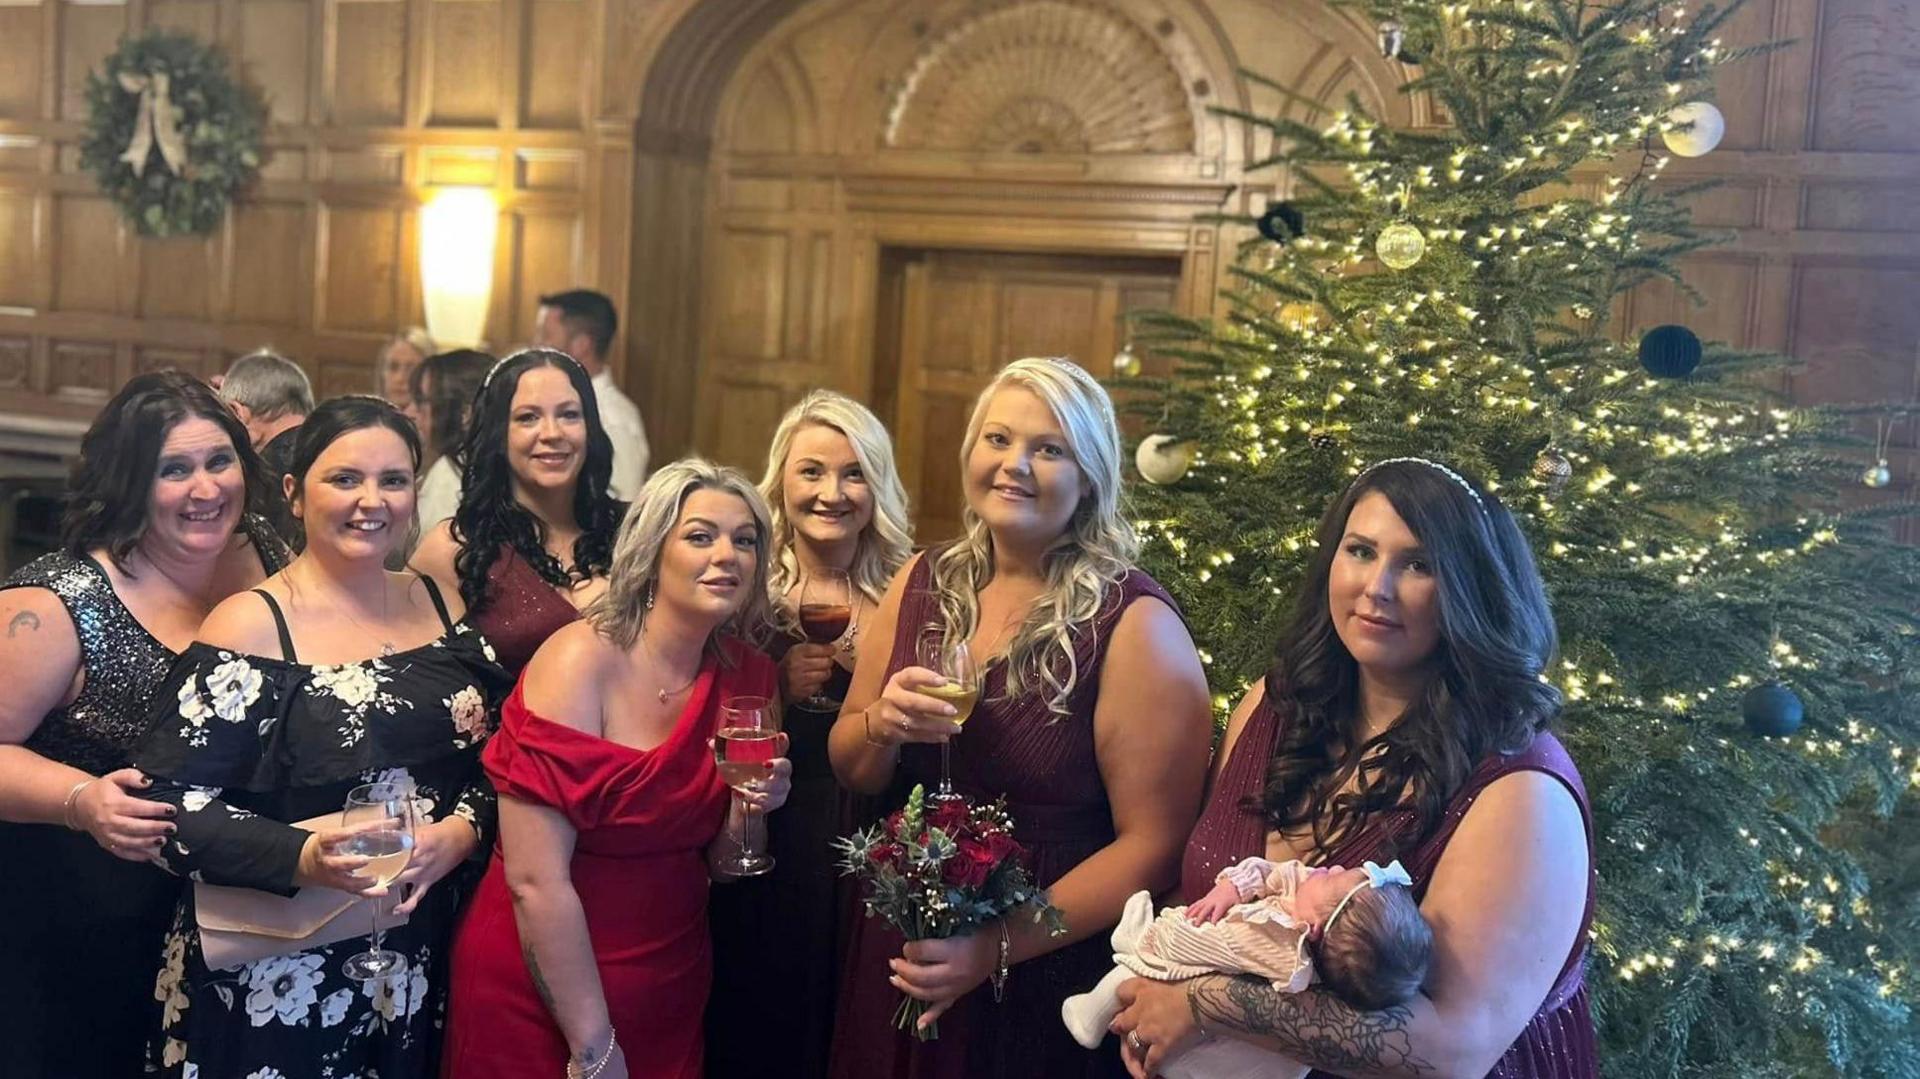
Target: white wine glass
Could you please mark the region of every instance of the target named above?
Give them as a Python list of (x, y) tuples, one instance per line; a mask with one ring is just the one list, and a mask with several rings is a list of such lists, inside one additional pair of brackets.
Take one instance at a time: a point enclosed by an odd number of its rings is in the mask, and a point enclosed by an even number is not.
[[(367, 858), (367, 863), (359, 872), (381, 886), (388, 886), (405, 870), (415, 843), (415, 790), (411, 781), (370, 783), (357, 786), (348, 795), (342, 815), (342, 827), (355, 830), (340, 847), (342, 853)], [(404, 954), (384, 948), (380, 911), (384, 897), (370, 897), (369, 907), (372, 918), (371, 948), (347, 958), (344, 974), (354, 981), (371, 981), (403, 972), (408, 965)]]
[[(757, 784), (768, 776), (771, 764), (779, 755), (779, 733), (773, 721), (771, 700), (760, 696), (735, 696), (722, 700), (720, 728), (713, 742), (716, 765), (724, 782), (735, 792), (734, 800), (737, 805), (742, 794), (754, 792)], [(721, 859), (719, 867), (732, 876), (743, 877), (762, 875), (773, 869), (774, 859), (765, 853), (764, 822), (759, 814), (743, 811), (741, 824), (735, 838), (738, 853)]]
[[(927, 625), (919, 636), (917, 657), (920, 665), (944, 678), (941, 684), (921, 687), (916, 692), (944, 701), (956, 709), (955, 715), (949, 718), (958, 725), (964, 725), (976, 705), (981, 689), (981, 673), (966, 640), (948, 642), (944, 629), (937, 625)], [(953, 789), (951, 781), (951, 761), (952, 747), (950, 738), (941, 742), (941, 780), (933, 798), (942, 802), (961, 798)]]

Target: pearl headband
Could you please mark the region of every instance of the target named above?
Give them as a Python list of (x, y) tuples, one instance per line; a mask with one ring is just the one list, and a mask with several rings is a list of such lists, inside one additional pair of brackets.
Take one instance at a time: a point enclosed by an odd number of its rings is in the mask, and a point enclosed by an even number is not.
[(1398, 463), (1417, 464), (1438, 471), (1467, 493), (1479, 508), (1484, 516), (1489, 512), (1481, 495), (1465, 477), (1444, 464), (1425, 458), (1408, 456), (1385, 459), (1374, 463), (1361, 472), (1360, 479), (1382, 466)]
[(533, 353), (539, 353), (545, 356), (557, 357), (572, 365), (585, 376), (586, 372), (583, 365), (566, 353), (555, 349), (537, 348), (539, 349), (524, 349), (497, 360), (484, 376), (479, 392), (482, 396), (486, 393), (498, 371), (506, 365), (523, 356)]

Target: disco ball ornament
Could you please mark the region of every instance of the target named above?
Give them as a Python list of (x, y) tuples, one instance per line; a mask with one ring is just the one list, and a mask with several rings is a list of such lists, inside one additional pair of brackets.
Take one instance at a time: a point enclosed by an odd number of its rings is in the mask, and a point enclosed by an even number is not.
[(1121, 377), (1130, 378), (1137, 377), (1141, 370), (1141, 362), (1137, 354), (1133, 350), (1132, 342), (1128, 340), (1112, 358), (1112, 369), (1114, 374)]
[(1795, 733), (1804, 723), (1804, 706), (1798, 695), (1778, 681), (1760, 684), (1748, 691), (1742, 699), (1742, 716), (1747, 727), (1752, 733), (1762, 736), (1786, 736)]
[(1169, 434), (1152, 434), (1142, 441), (1136, 452), (1136, 466), (1143, 478), (1157, 485), (1165, 485), (1177, 482), (1186, 476), (1191, 467), (1194, 455), (1192, 442)]
[(1662, 140), (1671, 152), (1682, 157), (1692, 158), (1703, 156), (1716, 148), (1724, 137), (1726, 126), (1724, 115), (1712, 103), (1697, 101), (1678, 106), (1668, 114), (1667, 120), (1675, 126), (1662, 131)]
[(1539, 454), (1531, 467), (1531, 475), (1545, 486), (1548, 498), (1556, 498), (1565, 490), (1573, 474), (1573, 466), (1569, 458), (1557, 448), (1550, 446)]
[(1377, 239), (1375, 249), (1381, 262), (1396, 270), (1404, 270), (1420, 262), (1426, 247), (1426, 242), (1421, 232), (1413, 226), (1404, 222), (1397, 222), (1383, 228)]
[(1870, 488), (1878, 489), (1887, 487), (1891, 482), (1891, 473), (1888, 460), (1883, 458), (1863, 472), (1861, 479), (1864, 485)]

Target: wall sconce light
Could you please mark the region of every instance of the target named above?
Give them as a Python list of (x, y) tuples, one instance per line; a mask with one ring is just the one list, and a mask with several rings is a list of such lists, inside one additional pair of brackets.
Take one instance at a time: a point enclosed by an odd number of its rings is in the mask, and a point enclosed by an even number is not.
[(484, 188), (459, 187), (442, 189), (429, 200), (421, 211), (420, 267), (427, 329), (440, 348), (475, 347), (484, 341), (492, 283), (498, 209), (492, 194)]

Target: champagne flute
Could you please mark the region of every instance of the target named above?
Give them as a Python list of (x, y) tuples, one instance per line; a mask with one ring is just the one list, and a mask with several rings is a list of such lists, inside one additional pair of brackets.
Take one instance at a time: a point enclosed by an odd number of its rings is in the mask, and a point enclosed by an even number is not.
[[(963, 725), (975, 707), (981, 690), (981, 674), (966, 640), (947, 642), (944, 630), (936, 625), (928, 625), (918, 640), (918, 659), (921, 665), (946, 679), (940, 685), (920, 687), (917, 692), (946, 702), (957, 710), (951, 718), (957, 724)], [(951, 782), (951, 738), (941, 742), (941, 781), (932, 798), (943, 801), (961, 798), (953, 789)]]
[[(342, 815), (342, 826), (356, 830), (341, 846), (341, 852), (369, 859), (359, 874), (372, 878), (379, 886), (388, 886), (405, 869), (415, 843), (415, 822), (414, 788), (411, 781), (379, 782), (356, 786), (348, 795)], [(386, 897), (369, 897), (372, 924), (371, 949), (349, 957), (344, 966), (344, 974), (354, 981), (370, 981), (403, 972), (408, 965), (404, 954), (384, 948), (380, 909)]]
[[(724, 782), (735, 791), (734, 802), (739, 803), (741, 794), (752, 792), (756, 784), (768, 775), (770, 764), (779, 754), (779, 731), (773, 726), (771, 702), (764, 696), (734, 696), (721, 701), (721, 726), (713, 742), (716, 765)], [(763, 851), (765, 840), (761, 815), (742, 811), (743, 819), (736, 837), (738, 854), (722, 859), (719, 866), (729, 874), (741, 877), (763, 875), (774, 867), (774, 859)]]
[[(803, 632), (809, 642), (817, 644), (834, 644), (845, 635), (853, 617), (852, 589), (849, 576), (844, 570), (830, 569), (809, 570), (802, 579), (799, 595), (798, 617)], [(800, 702), (801, 706), (813, 711), (837, 711), (842, 702), (817, 692)]]

